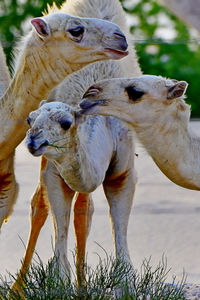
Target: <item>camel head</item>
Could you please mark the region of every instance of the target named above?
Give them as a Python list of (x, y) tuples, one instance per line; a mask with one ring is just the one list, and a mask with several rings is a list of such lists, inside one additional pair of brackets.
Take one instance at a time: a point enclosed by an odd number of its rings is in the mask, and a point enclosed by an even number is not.
[(26, 137), (26, 143), (29, 150), (34, 156), (38, 156), (43, 155), (49, 159), (57, 159), (62, 156), (63, 152), (67, 151), (67, 142), (70, 137), (70, 131), (71, 127), (75, 127), (75, 112), (69, 105), (59, 102), (54, 102), (46, 103), (46, 101), (42, 101), (38, 109), (30, 113), (27, 119), (30, 128), (27, 132)]
[(32, 33), (29, 46), (36, 46), (41, 45), (45, 46), (41, 49), (45, 52), (47, 58), (50, 57), (57, 59), (59, 54), (67, 63), (82, 64), (86, 64), (90, 62), (107, 59), (120, 59), (128, 54), (127, 49), (128, 46), (124, 35), (118, 26), (108, 21), (97, 19), (76, 17), (63, 13), (54, 13), (42, 17), (33, 19), (31, 23), (34, 29)]
[(120, 78), (103, 80), (90, 87), (83, 96), (83, 100), (80, 104), (82, 110), (81, 112), (85, 114), (98, 114), (106, 116), (110, 115), (118, 118), (128, 123), (134, 127), (150, 124), (161, 118), (171, 120), (177, 118), (189, 119), (190, 111), (189, 105), (187, 105), (184, 100), (184, 94), (188, 84), (184, 81), (179, 81), (167, 79), (160, 76), (143, 75), (143, 76), (132, 78)]

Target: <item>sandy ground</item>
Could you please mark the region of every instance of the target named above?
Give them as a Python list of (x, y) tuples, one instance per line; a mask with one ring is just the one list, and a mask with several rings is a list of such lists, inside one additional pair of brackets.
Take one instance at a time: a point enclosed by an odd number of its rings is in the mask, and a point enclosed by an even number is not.
[[(136, 268), (140, 268), (142, 261), (151, 256), (152, 265), (156, 266), (161, 259), (164, 253), (167, 258), (168, 266), (172, 268), (170, 274), (176, 275), (178, 279), (182, 278), (183, 268), (187, 275), (187, 282), (194, 283), (200, 283), (200, 241), (199, 237), (200, 227), (200, 205), (199, 192), (187, 190), (177, 186), (169, 181), (160, 171), (141, 147), (137, 146), (136, 152), (140, 155), (136, 160), (136, 166), (138, 173), (138, 183), (129, 225), (128, 240), (131, 258)], [(25, 250), (22, 241), (26, 244), (28, 238), (29, 226), (30, 198), (34, 191), (38, 180), (39, 167), (40, 159), (32, 157), (28, 152), (23, 143), (18, 147), (16, 156), (17, 174), (17, 178), (20, 185), (20, 193), (12, 215), (7, 224), (3, 225), (0, 237), (0, 275), (7, 275), (8, 271), (15, 274), (19, 268)], [(90, 264), (95, 265), (98, 259), (97, 253), (103, 256), (103, 250), (95, 243), (99, 243), (109, 253), (113, 252), (112, 238), (108, 213), (108, 206), (101, 187), (93, 195), (95, 208), (95, 212), (93, 218), (93, 222), (87, 245), (88, 261)], [(52, 240), (53, 234), (51, 217), (49, 217), (40, 235), (37, 246), (37, 253), (45, 263), (52, 255)], [(69, 249), (74, 250), (75, 245), (74, 232), (72, 224), (73, 217), (72, 215), (69, 236)], [(200, 132), (200, 122), (192, 122), (192, 126), (196, 133)], [(71, 251), (69, 251), (69, 258), (72, 263), (72, 256)]]

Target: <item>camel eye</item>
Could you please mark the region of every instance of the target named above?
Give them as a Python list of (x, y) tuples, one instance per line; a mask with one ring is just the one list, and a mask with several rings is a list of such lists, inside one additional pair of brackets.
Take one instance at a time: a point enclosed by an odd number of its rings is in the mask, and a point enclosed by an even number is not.
[(80, 25), (79, 25), (75, 27), (67, 30), (73, 37), (78, 38), (82, 37), (84, 32), (84, 27)]
[(125, 90), (127, 92), (128, 96), (131, 101), (135, 101), (140, 100), (140, 98), (146, 93), (138, 89), (133, 86), (128, 86), (130, 87), (126, 87)]
[(72, 123), (70, 120), (62, 120), (59, 122), (62, 129), (67, 130), (71, 127)]

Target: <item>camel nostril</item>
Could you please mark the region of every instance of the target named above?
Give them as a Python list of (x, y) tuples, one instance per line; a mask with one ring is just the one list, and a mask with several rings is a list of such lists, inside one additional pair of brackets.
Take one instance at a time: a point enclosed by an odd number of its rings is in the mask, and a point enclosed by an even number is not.
[(116, 40), (117, 38), (119, 45), (119, 50), (126, 51), (128, 47), (127, 41), (125, 36), (122, 32), (118, 31), (115, 31), (114, 34)]
[(127, 40), (126, 39), (126, 38), (124, 34), (119, 32), (114, 32), (114, 35), (118, 36), (119, 38)]
[(31, 140), (36, 139), (40, 137), (42, 133), (42, 130), (38, 130), (36, 133), (32, 134), (30, 134), (30, 138)]
[(35, 154), (38, 149), (42, 149), (44, 147), (49, 145), (49, 144), (48, 140), (46, 140), (41, 144), (38, 145), (33, 138), (32, 139), (30, 135), (30, 139), (28, 143), (27, 144), (28, 150), (29, 150), (31, 154)]
[(29, 126), (31, 125), (31, 118), (29, 117), (28, 116), (26, 120)]
[(33, 140), (30, 136), (30, 140), (27, 144), (27, 146), (29, 150), (32, 154), (35, 152), (35, 145), (34, 138)]
[(35, 135), (31, 134), (29, 138), (30, 138), (31, 142), (33, 142), (35, 137)]

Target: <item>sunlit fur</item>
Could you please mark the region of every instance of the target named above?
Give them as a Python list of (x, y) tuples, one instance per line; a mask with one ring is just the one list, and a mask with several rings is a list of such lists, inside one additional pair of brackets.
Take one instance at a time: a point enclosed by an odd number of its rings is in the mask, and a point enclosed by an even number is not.
[(6, 64), (6, 58), (1, 45), (0, 46), (0, 96), (2, 96), (5, 92), (10, 82), (10, 76), (8, 68)]
[[(66, 76), (92, 62), (112, 58), (117, 54), (104, 53), (104, 47), (114, 43), (114, 48), (117, 48), (118, 40), (113, 34), (115, 32), (121, 32), (118, 26), (106, 21), (94, 19), (74, 17), (65, 13), (57, 12), (59, 13), (45, 15), (42, 19), (47, 25), (49, 32), (47, 36), (42, 36), (34, 29), (25, 37), (21, 45), (15, 68), (14, 76), (7, 90), (5, 91), (9, 81), (9, 74), (5, 62), (3, 51), (0, 51), (1, 55), (0, 86), (2, 96), (0, 100), (0, 122), (1, 126), (0, 141), (0, 178), (4, 178), (6, 174), (4, 164), (10, 166), (9, 176), (11, 183), (4, 190), (0, 191), (0, 199), (2, 202), (0, 212), (0, 225), (9, 215), (16, 197), (13, 197), (13, 192), (10, 190), (13, 185), (14, 175), (14, 155), (15, 147), (21, 142), (25, 135), (27, 128), (26, 119), (30, 111), (37, 108), (41, 100), (47, 96), (51, 89), (61, 82)], [(77, 43), (69, 35), (66, 29), (77, 22), (86, 28), (83, 40)]]
[[(14, 202), (15, 203), (18, 193), (18, 185), (16, 182), (14, 171), (14, 153), (11, 153), (7, 158), (0, 161), (0, 202), (1, 206), (0, 211), (0, 229), (4, 219), (6, 222), (8, 218), (12, 211)], [(10, 82), (10, 76), (8, 68), (6, 64), (6, 58), (2, 48), (0, 44), (0, 95), (3, 95), (8, 87)]]
[[(100, 60), (111, 59), (109, 58), (119, 59), (120, 55), (110, 52), (105, 52), (104, 47), (110, 47), (117, 50), (121, 46), (121, 42), (114, 33), (121, 32), (118, 26), (106, 21), (94, 19), (74, 17), (65, 13), (57, 12), (59, 13), (45, 15), (42, 19), (47, 25), (49, 33), (47, 36), (43, 36), (34, 29), (25, 37), (21, 45), (15, 68), (14, 76), (7, 90), (5, 92), (9, 78), (9, 74), (6, 66), (3, 52), (0, 50), (1, 55), (0, 86), (2, 96), (0, 100), (0, 123), (1, 127), (0, 140), (0, 178), (2, 179), (9, 175), (9, 180), (4, 188), (0, 189), (0, 201), (2, 201), (0, 212), (0, 226), (10, 214), (16, 198), (17, 192), (12, 189), (16, 186), (14, 172), (14, 152), (16, 147), (24, 138), (27, 127), (26, 119), (30, 111), (37, 108), (41, 100), (47, 97), (48, 93), (68, 75), (82, 68), (89, 63)], [(83, 39), (77, 43), (71, 37), (67, 29), (73, 27), (77, 23), (83, 25), (85, 30)], [(9, 166), (10, 169), (8, 173), (5, 166)]]
[[(108, 147), (104, 148), (100, 147), (101, 155), (107, 163), (108, 169), (101, 170), (101, 165), (98, 161), (97, 153), (93, 149), (97, 145), (93, 142), (90, 146), (91, 156), (94, 160), (97, 156), (97, 163), (102, 174), (103, 171), (105, 177), (103, 183), (105, 193), (109, 203), (113, 231), (115, 244), (115, 249), (117, 257), (122, 257), (126, 262), (130, 262), (127, 244), (127, 226), (132, 203), (135, 186), (136, 178), (132, 153), (134, 152), (132, 137), (129, 130), (119, 121), (113, 118), (92, 117), (88, 121), (86, 128), (87, 137), (92, 136), (93, 132), (93, 126), (97, 123), (102, 125), (94, 127), (98, 138), (106, 137)], [(21, 270), (23, 275), (28, 268), (37, 239), (34, 237), (39, 235), (42, 224), (35, 221), (39, 219), (45, 221), (48, 203), (44, 204), (43, 190), (47, 191), (52, 213), (54, 218), (55, 240), (55, 257), (58, 257), (61, 273), (65, 278), (66, 270), (70, 269), (67, 257), (67, 237), (71, 203), (75, 192), (66, 184), (52, 161), (48, 161), (43, 157), (41, 171), (40, 182), (33, 197), (32, 204), (32, 227), (26, 253)], [(99, 80), (106, 78), (140, 75), (141, 73), (132, 43), (128, 37), (129, 51), (129, 55), (120, 61), (116, 61), (96, 62), (69, 76), (57, 87), (52, 91), (48, 98), (48, 101), (61, 101), (77, 107), (84, 93), (90, 85)], [(81, 0), (77, 1), (68, 1), (62, 8), (65, 12), (83, 17), (97, 17), (114, 22), (120, 25), (123, 32), (128, 34), (128, 27), (126, 24), (125, 15), (121, 6), (117, 0), (112, 0), (108, 1), (102, 0)], [(82, 274), (84, 262), (86, 240), (89, 233), (93, 208), (91, 194), (76, 193), (76, 202), (74, 208), (74, 222), (77, 245), (77, 255), (78, 275)], [(126, 157), (123, 155), (124, 151), (127, 153)], [(110, 153), (112, 147), (112, 156)], [(44, 212), (42, 217), (39, 216)], [(94, 186), (88, 190), (89, 192)], [(17, 284), (13, 287), (16, 288)]]
[[(0, 137), (0, 160), (10, 154), (23, 138), (27, 128), (25, 120), (29, 112), (37, 107), (40, 101), (47, 96), (51, 89), (61, 82), (66, 76), (92, 62), (111, 58), (115, 58), (115, 54), (105, 52), (104, 47), (113, 47), (117, 49), (118, 41), (113, 34), (119, 31), (119, 27), (109, 22), (95, 19), (90, 19), (73, 17), (64, 13), (57, 13), (44, 16), (43, 19), (49, 27), (50, 35), (42, 37), (33, 29), (24, 40), (17, 62), (14, 76), (10, 85), (0, 102), (0, 114), (2, 125), (2, 131)], [(66, 30), (71, 25), (73, 28), (77, 22), (86, 28), (83, 39), (76, 44)], [(7, 143), (8, 139), (11, 142)]]

